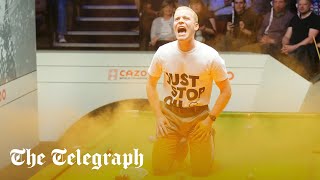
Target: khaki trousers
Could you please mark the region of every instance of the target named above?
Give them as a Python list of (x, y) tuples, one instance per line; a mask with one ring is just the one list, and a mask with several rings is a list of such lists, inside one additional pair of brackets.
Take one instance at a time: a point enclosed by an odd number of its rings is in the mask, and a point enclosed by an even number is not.
[[(175, 171), (174, 164), (183, 162), (187, 155), (189, 149), (190, 151), (190, 162), (193, 176), (207, 176), (211, 172), (213, 161), (213, 154), (214, 148), (213, 137), (212, 135), (208, 138), (201, 142), (192, 140), (188, 138), (189, 134), (193, 132), (196, 124), (205, 119), (208, 115), (208, 110), (204, 110), (204, 111), (191, 117), (181, 117), (175, 114), (168, 109), (164, 106), (162, 106), (162, 111), (163, 113), (169, 121), (170, 127), (168, 125), (168, 135), (164, 137), (158, 137), (154, 144), (153, 148), (152, 157), (152, 162), (154, 175), (167, 175)], [(213, 132), (211, 130), (211, 135)]]

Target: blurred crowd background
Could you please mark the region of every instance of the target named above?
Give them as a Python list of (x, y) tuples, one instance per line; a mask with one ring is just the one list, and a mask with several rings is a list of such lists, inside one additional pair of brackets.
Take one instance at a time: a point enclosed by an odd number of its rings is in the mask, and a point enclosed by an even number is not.
[(189, 6), (198, 14), (200, 27), (196, 34), (196, 39), (212, 47), (221, 52), (247, 52), (269, 54), (307, 79), (310, 80), (318, 75), (320, 71), (319, 64), (320, 32), (320, 4), (318, 0), (202, 0), (36, 0), (37, 48), (42, 49), (112, 50), (154, 51), (161, 45), (175, 40), (173, 28), (173, 15), (176, 8), (180, 6)]

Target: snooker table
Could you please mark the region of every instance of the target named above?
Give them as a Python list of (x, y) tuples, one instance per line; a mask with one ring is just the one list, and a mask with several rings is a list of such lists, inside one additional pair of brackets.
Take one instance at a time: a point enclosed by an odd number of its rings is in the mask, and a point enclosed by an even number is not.
[[(102, 107), (86, 115), (73, 125), (59, 140), (59, 147), (68, 149), (70, 152), (77, 148), (92, 154), (97, 153), (103, 153), (109, 150), (119, 153), (132, 152), (133, 148), (138, 148), (140, 152), (144, 154), (143, 170), (149, 172), (143, 179), (204, 179), (227, 180), (255, 179), (264, 180), (276, 179), (277, 180), (312, 180), (320, 179), (320, 114), (283, 113), (252, 113), (224, 112), (217, 120), (214, 125), (216, 131), (215, 140), (215, 158), (212, 173), (207, 177), (191, 177), (188, 167), (188, 157), (186, 163), (187, 168), (180, 172), (163, 177), (153, 176), (151, 172), (151, 155), (153, 143), (149, 136), (154, 136), (155, 128), (155, 118), (153, 114), (149, 109), (145, 110), (129, 110), (125, 108), (119, 108), (116, 110), (110, 110), (110, 108)], [(103, 166), (97, 170), (93, 170), (91, 165), (68, 165), (58, 166), (51, 163), (34, 175), (31, 179), (114, 179), (121, 174), (127, 174), (130, 179), (141, 179), (136, 176), (134, 168), (123, 170), (122, 166), (112, 166), (114, 165)]]

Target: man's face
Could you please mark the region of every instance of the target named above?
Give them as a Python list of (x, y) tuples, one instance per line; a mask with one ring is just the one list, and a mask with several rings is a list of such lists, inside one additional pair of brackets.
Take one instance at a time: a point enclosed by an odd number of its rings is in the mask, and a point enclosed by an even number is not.
[(195, 32), (198, 30), (199, 26), (197, 22), (196, 23), (195, 18), (191, 10), (185, 9), (177, 9), (174, 16), (174, 30), (177, 40), (188, 40), (194, 38)]
[(245, 4), (244, 0), (235, 0), (234, 3), (234, 8), (236, 13), (239, 14), (243, 13), (245, 9), (246, 3)]
[(276, 13), (281, 12), (283, 12), (285, 10), (286, 6), (286, 1), (284, 0), (273, 0), (273, 6), (274, 10)]
[(309, 12), (311, 7), (311, 3), (307, 0), (299, 0), (298, 3), (298, 10), (301, 14), (305, 14)]

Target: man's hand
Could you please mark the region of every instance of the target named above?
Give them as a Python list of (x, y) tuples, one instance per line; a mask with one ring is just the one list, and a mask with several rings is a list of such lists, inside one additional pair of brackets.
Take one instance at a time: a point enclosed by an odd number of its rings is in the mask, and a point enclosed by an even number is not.
[(194, 129), (191, 133), (190, 136), (191, 140), (195, 141), (202, 142), (210, 138), (211, 134), (211, 133), (213, 122), (210, 118), (209, 115), (207, 118), (202, 121), (201, 121), (196, 125)]
[(239, 22), (239, 27), (241, 31), (244, 31), (245, 29), (245, 23), (242, 21)]
[(242, 21), (240, 21), (239, 24), (239, 28), (242, 33), (246, 35), (251, 36), (252, 34), (252, 32), (250, 30), (246, 29), (245, 23)]
[(230, 23), (232, 22), (227, 22), (227, 31), (233, 31), (234, 27), (234, 24)]
[(320, 48), (320, 43), (319, 44), (318, 42), (317, 47)]
[(296, 45), (284, 45), (281, 50), (281, 52), (287, 55), (288, 54), (292, 52), (298, 48)]
[(149, 44), (152, 46), (154, 46), (158, 40), (160, 38), (156, 37), (153, 37), (155, 38), (152, 38), (151, 42)]
[(275, 40), (266, 35), (264, 35), (260, 40), (259, 42), (262, 44), (275, 44)]
[(157, 137), (162, 137), (168, 135), (168, 131), (167, 127), (170, 125), (168, 119), (163, 115), (162, 115), (156, 118), (156, 133)]

